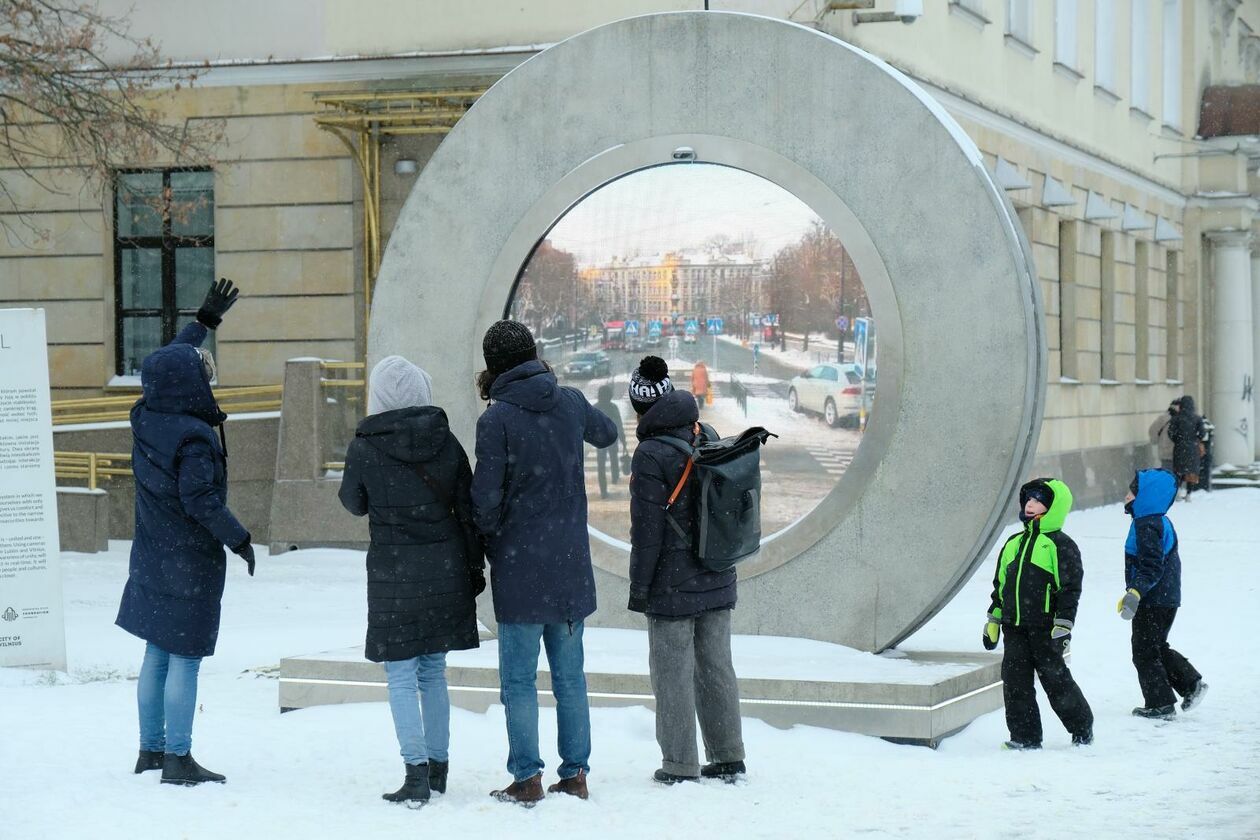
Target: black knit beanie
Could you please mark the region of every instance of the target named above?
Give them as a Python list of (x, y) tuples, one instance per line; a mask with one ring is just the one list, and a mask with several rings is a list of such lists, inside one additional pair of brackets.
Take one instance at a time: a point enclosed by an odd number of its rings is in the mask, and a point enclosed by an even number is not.
[(537, 348), (533, 335), (525, 325), (511, 320), (502, 320), (493, 324), (487, 331), (483, 340), (483, 355), (489, 372), (493, 375), (497, 376), (525, 362), (537, 359)]
[(632, 375), (629, 386), (629, 399), (636, 412), (641, 415), (645, 413), (663, 396), (675, 390), (669, 376), (667, 363), (658, 356), (644, 357)]

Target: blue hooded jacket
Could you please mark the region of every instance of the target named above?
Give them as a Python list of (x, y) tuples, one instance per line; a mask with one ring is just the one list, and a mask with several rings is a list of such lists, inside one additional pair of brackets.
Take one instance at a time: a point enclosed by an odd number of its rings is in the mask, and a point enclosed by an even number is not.
[(556, 378), (540, 361), (528, 361), (498, 376), (491, 389), (492, 403), (477, 421), (476, 464), (471, 491), (476, 525), (485, 536), (496, 619), (502, 623), (548, 624), (580, 621), (595, 611), (596, 602), (588, 532), (584, 442), (603, 449), (615, 443), (619, 432), (611, 420), (588, 402), (580, 391), (558, 385)]
[(1142, 605), (1171, 608), (1179, 607), (1181, 598), (1181, 566), (1175, 529), (1166, 515), (1176, 496), (1177, 486), (1175, 477), (1164, 469), (1149, 469), (1137, 472), (1134, 484), (1135, 499), (1125, 508), (1134, 517), (1125, 545), (1125, 574), (1127, 587), (1135, 589), (1140, 593)]
[(204, 658), (215, 653), (226, 568), (225, 544), (235, 549), (249, 540), (249, 534), (227, 508), (226, 454), (215, 429), (226, 419), (216, 403), (196, 348), (205, 340), (207, 328), (195, 322), (184, 328), (172, 343), (147, 356), (142, 365), (143, 398), (131, 410), (136, 523), (129, 572), (116, 623), (125, 630), (175, 655)]

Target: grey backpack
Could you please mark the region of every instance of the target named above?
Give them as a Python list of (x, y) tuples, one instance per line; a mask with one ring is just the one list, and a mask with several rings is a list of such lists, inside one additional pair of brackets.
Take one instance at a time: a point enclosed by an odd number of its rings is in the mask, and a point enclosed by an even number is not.
[(665, 507), (667, 521), (681, 538), (688, 539), (688, 532), (672, 515), (671, 509), (694, 471), (700, 485), (691, 532), (694, 538), (694, 548), (701, 565), (713, 572), (726, 571), (758, 550), (762, 533), (760, 514), (761, 493), (760, 448), (771, 437), (778, 437), (761, 427), (753, 427), (736, 436), (718, 439), (709, 427), (703, 427), (699, 445), (692, 446), (676, 438), (665, 436), (654, 438), (689, 455), (687, 464)]

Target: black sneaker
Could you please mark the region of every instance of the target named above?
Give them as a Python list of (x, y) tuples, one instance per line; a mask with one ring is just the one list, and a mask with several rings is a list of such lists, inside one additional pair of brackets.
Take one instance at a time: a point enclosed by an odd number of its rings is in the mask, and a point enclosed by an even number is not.
[(1093, 744), (1093, 735), (1092, 729), (1080, 734), (1074, 734), (1072, 738), (1072, 744), (1075, 746), (1087, 746)]
[(668, 773), (662, 769), (657, 769), (653, 775), (653, 781), (665, 785), (672, 785), (685, 782), (693, 782), (698, 780), (698, 777), (685, 776)]
[(176, 754), (166, 753), (164, 757), (163, 768), (161, 783), (191, 786), (207, 782), (220, 783), (225, 783), (226, 779), (223, 775), (211, 772), (200, 766), (190, 754), (181, 756)]
[(1132, 710), (1133, 716), (1149, 719), (1164, 720), (1171, 720), (1176, 718), (1176, 707), (1174, 703), (1169, 705), (1158, 707), (1137, 707)]
[(1014, 740), (1009, 740), (1003, 743), (1003, 749), (1018, 751), (1040, 750), (1043, 745), (1039, 742), (1026, 742)]
[(163, 769), (164, 763), (164, 752), (160, 751), (154, 751), (140, 750), (134, 771), (135, 774), (141, 774), (150, 770), (159, 770)]
[(1191, 692), (1184, 697), (1181, 706), (1183, 712), (1188, 711), (1199, 705), (1206, 693), (1209, 687), (1201, 678)]
[(721, 779), (731, 785), (747, 773), (745, 764), (742, 760), (734, 762), (713, 763), (701, 768), (701, 777), (708, 779)]

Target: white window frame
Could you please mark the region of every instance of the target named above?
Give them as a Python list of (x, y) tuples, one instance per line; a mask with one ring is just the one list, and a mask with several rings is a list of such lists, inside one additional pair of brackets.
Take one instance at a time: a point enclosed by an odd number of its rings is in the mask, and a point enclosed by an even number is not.
[(1034, 32), (1034, 0), (1007, 0), (1006, 36), (1033, 53), (1037, 52), (1033, 44)]
[(1079, 9), (1077, 0), (1055, 0), (1054, 11), (1055, 36), (1054, 43), (1054, 62), (1057, 67), (1068, 69), (1079, 77)]
[(1095, 0), (1095, 22), (1094, 65), (1095, 87), (1109, 95), (1114, 99), (1118, 99), (1117, 60), (1118, 32), (1116, 16), (1118, 0)]
[(1182, 7), (1181, 0), (1162, 0), (1162, 42), (1163, 46), (1161, 66), (1162, 70), (1162, 120), (1164, 125), (1179, 131), (1182, 126)]
[(1130, 44), (1130, 108), (1146, 116), (1150, 116), (1152, 111), (1150, 75), (1151, 65), (1150, 47), (1151, 43), (1150, 34), (1151, 28), (1149, 0), (1133, 0), (1131, 7)]

